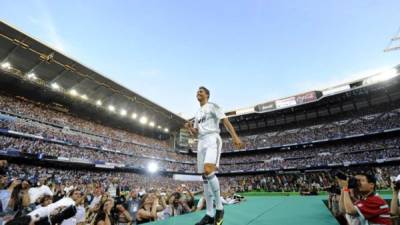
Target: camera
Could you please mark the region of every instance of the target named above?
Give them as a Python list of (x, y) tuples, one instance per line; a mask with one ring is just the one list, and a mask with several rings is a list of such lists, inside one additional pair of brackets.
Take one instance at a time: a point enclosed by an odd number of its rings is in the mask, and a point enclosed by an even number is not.
[(76, 209), (74, 205), (70, 205), (59, 212), (53, 215), (44, 215), (41, 213), (35, 213), (35, 211), (30, 215), (28, 215), (17, 217), (6, 223), (6, 225), (25, 225), (30, 223), (32, 219), (36, 218), (34, 224), (37, 225), (43, 225), (60, 224), (65, 220), (70, 218), (72, 217), (77, 213)]
[(341, 180), (348, 180), (348, 188), (351, 189), (355, 189), (359, 187), (359, 183), (357, 179), (356, 178), (352, 176), (348, 176), (341, 171), (339, 171), (336, 173), (336, 177)]
[(400, 189), (400, 175), (399, 175), (392, 180), (392, 181), (394, 185), (394, 189), (397, 191), (399, 191)]

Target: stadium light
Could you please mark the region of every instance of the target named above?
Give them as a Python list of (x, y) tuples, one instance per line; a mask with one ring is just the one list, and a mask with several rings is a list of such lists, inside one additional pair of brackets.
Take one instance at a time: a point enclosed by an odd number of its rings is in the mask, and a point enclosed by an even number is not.
[(169, 131), (169, 129), (168, 128), (164, 128), (164, 132), (168, 133)]
[(86, 94), (84, 94), (80, 96), (83, 100), (88, 100), (88, 98)]
[(141, 124), (146, 124), (148, 120), (146, 116), (142, 116), (139, 121)]
[(136, 113), (132, 113), (131, 118), (133, 119), (137, 119), (137, 115), (138, 116)]
[(68, 92), (73, 96), (77, 96), (78, 94), (78, 92), (74, 89), (72, 89)]
[(28, 75), (27, 73), (27, 78), (32, 80), (36, 80), (37, 78), (35, 74), (36, 73), (29, 73)]
[(393, 78), (399, 75), (397, 69), (393, 68), (389, 70), (381, 73), (374, 76), (370, 77), (363, 81), (363, 84), (371, 84), (381, 82), (392, 79)]
[(121, 109), (120, 112), (121, 117), (122, 116), (126, 116), (127, 115), (127, 111), (125, 109)]
[(60, 88), (60, 86), (56, 83), (55, 82), (51, 84), (51, 88), (55, 90), (59, 90)]
[(108, 107), (109, 111), (115, 112), (113, 111), (115, 111), (115, 107), (113, 105), (109, 105)]
[(155, 124), (152, 120), (149, 124), (150, 127), (155, 127)]
[(154, 173), (158, 171), (158, 164), (154, 162), (150, 162), (149, 164), (148, 162), (147, 168), (150, 173)]
[(7, 70), (11, 69), (11, 64), (9, 62), (5, 62), (1, 64), (1, 68), (5, 69), (9, 69)]
[(97, 106), (101, 106), (102, 105), (102, 101), (101, 100), (97, 100), (96, 103)]
[(156, 127), (161, 130), (163, 128), (159, 125)]

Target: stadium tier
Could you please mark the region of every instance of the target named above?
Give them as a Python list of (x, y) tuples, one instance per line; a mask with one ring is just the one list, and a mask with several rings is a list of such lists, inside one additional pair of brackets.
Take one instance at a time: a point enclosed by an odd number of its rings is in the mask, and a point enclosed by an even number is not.
[[(110, 195), (128, 209), (140, 197), (161, 208), (149, 221), (158, 220), (203, 209), (202, 198), (196, 206), (193, 193), (201, 193), (202, 187), (197, 169), (196, 149), (197, 139), (185, 137), (184, 119), (177, 115), (116, 83), (95, 71), (45, 45), (4, 23), (0, 23), (0, 151), (2, 173), (0, 199), (0, 211), (6, 215), (40, 206), (46, 208), (45, 196), (54, 202), (71, 192), (78, 191), (87, 198), (76, 202), (80, 211), (95, 212), (102, 197)], [(338, 195), (337, 172), (344, 173), (348, 176), (369, 173), (376, 174), (376, 189), (389, 189), (392, 183), (389, 178), (400, 173), (400, 85), (399, 67), (324, 90), (316, 90), (225, 113), (245, 145), (243, 149), (235, 149), (226, 129), (221, 125), (223, 139), (222, 155), (218, 172), (224, 204), (239, 203), (243, 198), (236, 193), (259, 191), (272, 192), (296, 192), (303, 195), (313, 195), (319, 192), (329, 192), (331, 204)], [(136, 217), (139, 205), (135, 205), (137, 211), (128, 214), (122, 209), (116, 213), (126, 222), (141, 223), (147, 221)], [(25, 190), (34, 187), (52, 190), (37, 201)], [(79, 218), (86, 224), (96, 221), (97, 215)], [(184, 180), (174, 179), (179, 174)], [(337, 211), (330, 206), (335, 216)]]

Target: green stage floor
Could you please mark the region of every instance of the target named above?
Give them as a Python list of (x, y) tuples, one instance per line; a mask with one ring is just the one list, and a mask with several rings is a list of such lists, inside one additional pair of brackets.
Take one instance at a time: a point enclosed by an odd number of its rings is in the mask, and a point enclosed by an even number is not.
[[(246, 202), (237, 205), (225, 206), (225, 214), (224, 225), (338, 225), (337, 221), (331, 214), (323, 202), (328, 196), (286, 196), (282, 197), (248, 197)], [(205, 213), (203, 210), (202, 212), (183, 215), (171, 218), (167, 220), (150, 223), (152, 225), (194, 225)]]

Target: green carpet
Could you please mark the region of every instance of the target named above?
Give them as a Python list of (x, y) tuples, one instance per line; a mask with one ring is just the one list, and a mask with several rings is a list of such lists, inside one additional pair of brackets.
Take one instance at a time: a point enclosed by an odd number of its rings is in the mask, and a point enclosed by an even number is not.
[[(304, 197), (300, 196), (288, 196), (286, 197), (248, 197), (246, 202), (237, 205), (225, 206), (225, 214), (224, 225), (315, 225), (338, 225), (338, 223), (323, 203), (327, 196), (308, 196)], [(205, 212), (201, 212), (188, 214), (171, 218), (167, 220), (150, 223), (152, 225), (193, 225), (203, 216)]]

